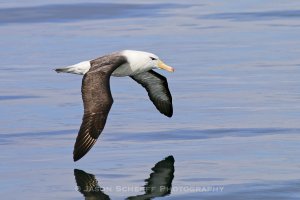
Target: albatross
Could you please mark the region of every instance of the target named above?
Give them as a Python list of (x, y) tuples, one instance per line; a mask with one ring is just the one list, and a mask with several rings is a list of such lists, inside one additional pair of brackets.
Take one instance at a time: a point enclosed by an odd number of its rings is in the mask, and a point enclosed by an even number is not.
[(135, 81), (144, 87), (148, 93), (149, 97), (159, 112), (168, 117), (172, 117), (173, 113), (172, 97), (168, 87), (167, 79), (162, 75), (154, 71), (153, 69), (163, 69), (169, 72), (174, 72), (174, 68), (171, 67), (162, 62), (155, 54), (141, 51), (127, 50), (117, 52), (102, 56), (93, 60), (85, 61), (67, 67), (54, 69), (57, 73), (70, 73), (83, 75), (81, 91), (84, 107), (84, 112), (82, 122), (74, 145), (73, 158), (74, 162), (75, 162), (82, 158), (90, 150), (97, 140), (103, 130), (110, 110), (113, 103), (113, 100), (110, 89), (110, 77), (114, 76), (118, 77), (129, 76)]

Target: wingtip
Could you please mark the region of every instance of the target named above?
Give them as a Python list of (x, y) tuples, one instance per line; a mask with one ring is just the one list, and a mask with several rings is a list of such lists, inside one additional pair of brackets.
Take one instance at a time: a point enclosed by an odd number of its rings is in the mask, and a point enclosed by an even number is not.
[(171, 108), (165, 112), (164, 111), (164, 115), (170, 118), (173, 116), (173, 108), (171, 105)]
[(98, 140), (91, 137), (90, 137), (86, 140), (80, 140), (83, 139), (79, 136), (78, 136), (75, 143), (74, 147), (73, 156), (73, 161), (75, 162), (79, 160), (85, 156), (89, 151), (95, 143)]
[(77, 152), (78, 153), (74, 152), (73, 153), (73, 161), (76, 162), (81, 159), (84, 155), (81, 154)]
[(81, 159), (83, 156), (78, 155), (74, 154), (73, 155), (73, 161), (75, 162)]
[(169, 114), (165, 114), (167, 117), (172, 118), (173, 114), (173, 113)]
[(75, 162), (79, 160), (80, 159), (78, 159), (73, 156), (73, 161)]

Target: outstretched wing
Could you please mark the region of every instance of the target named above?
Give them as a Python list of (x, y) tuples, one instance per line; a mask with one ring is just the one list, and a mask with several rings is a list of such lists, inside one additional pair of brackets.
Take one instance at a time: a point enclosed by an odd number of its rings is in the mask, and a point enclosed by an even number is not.
[(82, 122), (76, 141), (74, 148), (73, 157), (74, 161), (76, 161), (83, 157), (92, 147), (101, 133), (104, 128), (107, 118), (109, 112), (113, 103), (113, 99), (111, 94), (109, 80), (112, 72), (118, 67), (122, 64), (126, 62), (125, 58), (121, 56), (105, 56), (107, 57), (102, 57), (95, 60), (91, 61), (91, 67), (89, 71), (84, 76), (82, 82), (82, 95), (84, 106), (84, 113)]
[(131, 78), (143, 86), (147, 91), (150, 98), (150, 99), (159, 111), (163, 114), (169, 117), (171, 117), (173, 114), (172, 97), (168, 87), (167, 79), (163, 76), (156, 72), (152, 70), (132, 76), (131, 77)]

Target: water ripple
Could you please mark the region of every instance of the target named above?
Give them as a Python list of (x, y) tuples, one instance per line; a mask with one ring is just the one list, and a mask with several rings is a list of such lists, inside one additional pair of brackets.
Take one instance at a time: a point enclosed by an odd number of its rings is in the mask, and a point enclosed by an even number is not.
[(198, 140), (218, 138), (229, 137), (253, 137), (267, 135), (274, 135), (292, 133), (299, 133), (300, 129), (273, 128), (222, 128), (220, 129), (194, 130), (177, 130), (165, 132), (157, 132), (141, 133), (119, 134), (111, 134), (115, 136), (111, 136), (112, 140), (116, 140), (145, 141), (166, 141), (171, 140), (169, 141), (180, 140)]
[(300, 18), (300, 10), (279, 10), (275, 11), (267, 11), (247, 12), (240, 12), (222, 13), (218, 13), (205, 15), (199, 18), (216, 19), (225, 19), (235, 21), (249, 21), (266, 20), (285, 19), (291, 20), (289, 19), (294, 18)]
[(11, 100), (26, 99), (39, 98), (38, 96), (22, 95), (3, 95), (5, 96), (0, 96), (0, 101), (5, 100)]
[(107, 19), (112, 19), (138, 17), (145, 17), (149, 16), (154, 17), (163, 15), (159, 12), (163, 9), (167, 9), (179, 7), (179, 5), (171, 4), (124, 4), (102, 3), (81, 3), (81, 4), (47, 5), (31, 7), (27, 7), (7, 8), (0, 9), (0, 24), (19, 23), (42, 23), (44, 22), (51, 23), (77, 21), (84, 20)]
[[(300, 129), (296, 128), (230, 128), (219, 128), (221, 129), (193, 130), (180, 130), (166, 131), (156, 132), (134, 133), (107, 133), (107, 140), (114, 141), (154, 141), (171, 140), (169, 141), (178, 140), (197, 140), (218, 138), (229, 137), (253, 137), (266, 135), (285, 134), (289, 133), (296, 134), (300, 133)], [(77, 130), (72, 129), (68, 130), (64, 130), (43, 132), (34, 132), (2, 134), (0, 134), (0, 142), (8, 139), (19, 138), (36, 138), (51, 137), (63, 135), (76, 135)]]

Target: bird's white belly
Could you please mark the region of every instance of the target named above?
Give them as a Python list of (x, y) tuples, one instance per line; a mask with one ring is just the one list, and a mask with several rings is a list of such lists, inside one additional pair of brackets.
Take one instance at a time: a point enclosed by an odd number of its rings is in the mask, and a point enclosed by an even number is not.
[(126, 64), (124, 64), (119, 67), (115, 70), (114, 71), (112, 74), (112, 76), (120, 77), (125, 76), (129, 76), (144, 72), (149, 70), (151, 69), (142, 68), (138, 67), (134, 67), (130, 66), (127, 62)]

